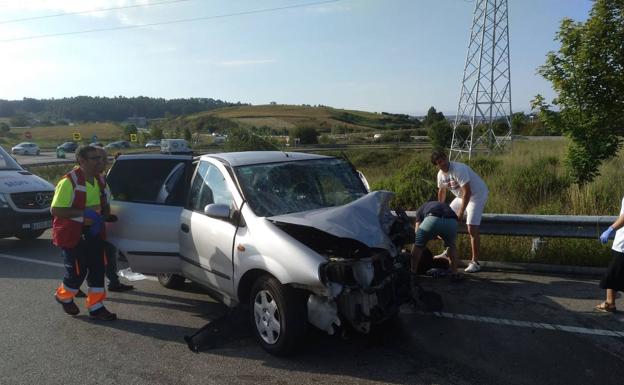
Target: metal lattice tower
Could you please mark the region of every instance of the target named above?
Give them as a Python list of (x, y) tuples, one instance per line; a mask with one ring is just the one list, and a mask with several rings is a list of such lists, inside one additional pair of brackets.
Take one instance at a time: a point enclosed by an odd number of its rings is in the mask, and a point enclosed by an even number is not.
[[(467, 155), (469, 160), (475, 152), (489, 152), (502, 149), (507, 142), (511, 140), (511, 93), (508, 15), (508, 0), (476, 0), (471, 33), (465, 65), (457, 114), (453, 126), (453, 134), (449, 158), (456, 159)], [(494, 126), (500, 134), (495, 135)]]

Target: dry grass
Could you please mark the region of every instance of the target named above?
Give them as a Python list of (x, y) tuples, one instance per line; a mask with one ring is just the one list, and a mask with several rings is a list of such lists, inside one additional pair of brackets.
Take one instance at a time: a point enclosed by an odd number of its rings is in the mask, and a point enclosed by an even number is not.
[(282, 119), (274, 117), (256, 117), (254, 118), (244, 117), (242, 118), (233, 118), (231, 119), (244, 126), (253, 126), (258, 127), (267, 126), (271, 127), (275, 129), (291, 129), (295, 127), (295, 124), (287, 120)]
[(23, 128), (12, 128), (11, 133), (18, 138), (14, 144), (25, 140), (24, 133), (28, 131), (32, 134), (32, 141), (40, 145), (45, 144), (51, 145), (73, 140), (73, 133), (80, 133), (84, 143), (90, 143), (93, 135), (97, 136), (99, 141), (106, 142), (119, 140), (123, 133), (123, 129), (119, 125), (112, 123), (90, 123), (71, 126), (50, 126)]
[(377, 120), (382, 118), (382, 115), (368, 112), (350, 110), (336, 109), (325, 107), (315, 107), (288, 105), (261, 105), (257, 106), (242, 106), (230, 107), (189, 115), (188, 118), (190, 120), (207, 116), (214, 116), (227, 119), (230, 119), (248, 126), (254, 126), (258, 127), (266, 125), (276, 129), (283, 128), (289, 129), (297, 125), (307, 123), (329, 127), (336, 126), (345, 126), (352, 131), (371, 131), (370, 127), (363, 125), (354, 124), (342, 121), (335, 118), (336, 114), (343, 113), (347, 113), (371, 120)]
[(379, 118), (380, 115), (372, 113), (360, 111), (337, 109), (326, 107), (313, 107), (290, 105), (260, 105), (258, 106), (245, 106), (229, 107), (198, 114), (196, 115), (207, 114), (216, 115), (220, 117), (227, 118), (260, 117), (279, 117), (283, 118), (294, 117), (319, 118), (331, 118), (334, 113), (339, 112), (346, 112), (372, 119)]

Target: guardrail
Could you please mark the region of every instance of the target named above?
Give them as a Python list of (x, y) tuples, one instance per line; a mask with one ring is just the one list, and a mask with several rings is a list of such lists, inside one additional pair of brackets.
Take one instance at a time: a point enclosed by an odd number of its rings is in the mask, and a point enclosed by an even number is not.
[[(617, 218), (617, 216), (576, 216), (554, 215), (530, 215), (508, 214), (483, 214), (480, 229), (480, 234), (518, 236), (550, 237), (569, 238), (580, 238), (597, 239), (605, 228), (612, 224)], [(466, 222), (460, 222), (458, 232), (463, 233), (467, 233)], [(406, 213), (411, 219), (415, 219), (415, 211), (410, 211)]]

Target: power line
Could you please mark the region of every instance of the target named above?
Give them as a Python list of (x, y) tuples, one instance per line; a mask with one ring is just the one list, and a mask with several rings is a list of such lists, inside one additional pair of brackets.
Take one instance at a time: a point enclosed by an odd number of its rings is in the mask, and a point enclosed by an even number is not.
[(60, 13), (56, 14), (39, 16), (16, 19), (12, 19), (8, 20), (0, 21), (0, 25), (2, 24), (6, 24), (50, 18), (60, 17), (72, 15), (78, 15), (83, 14), (105, 12), (115, 10), (135, 8), (143, 7), (156, 6), (177, 3), (190, 1), (192, 0), (173, 0), (169, 1), (165, 1), (156, 3), (136, 4), (125, 6), (114, 7), (83, 11), (71, 12)]
[(344, 0), (325, 0), (280, 7), (259, 9), (258, 10), (246, 11), (211, 16), (173, 20), (160, 22), (136, 25), (102, 28), (87, 30), (37, 35), (0, 40), (0, 43), (39, 39), (43, 38), (63, 36), (82, 34), (111, 31), (134, 29), (156, 26), (201, 21), (238, 16), (248, 15), (272, 12), (289, 9), (308, 7), (312, 6), (339, 2)]

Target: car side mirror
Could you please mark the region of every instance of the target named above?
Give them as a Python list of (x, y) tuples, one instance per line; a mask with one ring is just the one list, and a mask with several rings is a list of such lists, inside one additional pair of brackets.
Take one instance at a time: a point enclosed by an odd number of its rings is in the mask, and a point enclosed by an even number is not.
[(229, 219), (230, 215), (230, 209), (229, 205), (221, 204), (207, 204), (204, 209), (204, 214), (210, 217), (218, 219)]

